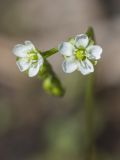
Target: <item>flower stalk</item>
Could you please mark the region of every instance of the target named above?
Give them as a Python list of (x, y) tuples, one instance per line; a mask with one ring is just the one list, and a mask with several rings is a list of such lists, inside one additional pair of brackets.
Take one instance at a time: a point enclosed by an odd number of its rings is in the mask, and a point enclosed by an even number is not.
[(44, 58), (47, 58), (57, 53), (58, 51), (58, 49), (57, 48), (53, 48), (51, 49), (41, 53)]
[[(85, 112), (86, 128), (86, 137), (88, 146), (87, 147), (86, 153), (85, 160), (94, 160), (95, 153), (94, 150), (95, 149), (94, 144), (94, 118), (95, 108), (94, 91), (94, 74), (90, 75), (89, 75), (86, 80), (85, 87)], [(87, 34), (95, 43), (95, 37), (93, 29), (90, 27), (87, 32)]]
[(60, 97), (64, 95), (65, 91), (59, 79), (53, 70), (50, 64), (47, 60), (44, 60), (44, 63), (42, 67), (39, 72), (38, 77), (43, 80), (43, 87), (45, 91), (49, 94), (56, 96), (60, 96)]

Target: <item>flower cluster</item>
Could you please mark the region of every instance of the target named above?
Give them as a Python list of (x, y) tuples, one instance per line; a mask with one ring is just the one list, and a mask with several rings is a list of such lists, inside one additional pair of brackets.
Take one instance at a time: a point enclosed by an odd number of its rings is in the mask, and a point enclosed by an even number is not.
[(68, 42), (63, 42), (63, 43), (59, 45), (59, 52), (63, 55), (65, 59), (62, 64), (63, 71), (66, 73), (71, 73), (75, 71), (76, 70), (80, 71), (83, 75), (86, 75), (92, 72), (94, 72), (94, 68), (93, 63), (100, 59), (101, 57), (102, 52), (102, 48), (100, 46), (96, 45), (94, 45), (94, 43), (91, 39), (90, 40), (86, 34), (82, 34), (78, 35), (74, 38)]
[(63, 71), (66, 73), (71, 73), (75, 71), (76, 70), (80, 71), (83, 75), (87, 75), (93, 72), (94, 72), (94, 66), (101, 57), (102, 52), (102, 48), (98, 45), (95, 45), (94, 38), (94, 34), (92, 29), (90, 28), (86, 34), (82, 34), (78, 35), (66, 42), (61, 43), (58, 47), (59, 48), (53, 48), (47, 51), (43, 52), (39, 51), (33, 44), (31, 41), (25, 41), (25, 43), (16, 45), (13, 50), (14, 55), (17, 57), (16, 62), (16, 63), (18, 67), (21, 72), (27, 72), (29, 77), (33, 77), (37, 75), (39, 76), (43, 83), (43, 87), (46, 92), (56, 96), (60, 96), (64, 95), (64, 89), (59, 79), (55, 73), (54, 72), (51, 66), (47, 60), (48, 57), (58, 52), (63, 55), (64, 59), (64, 60), (62, 64)]

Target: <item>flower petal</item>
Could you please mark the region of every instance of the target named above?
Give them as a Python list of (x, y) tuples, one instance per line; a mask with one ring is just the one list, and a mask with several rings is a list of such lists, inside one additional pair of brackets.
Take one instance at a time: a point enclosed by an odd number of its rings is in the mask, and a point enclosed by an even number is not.
[(64, 72), (66, 73), (70, 73), (74, 72), (77, 68), (78, 67), (77, 62), (77, 60), (75, 60), (75, 57), (71, 57), (67, 58), (67, 59), (63, 61), (62, 66)]
[(81, 35), (77, 35), (75, 39), (76, 43), (76, 47), (80, 48), (81, 47), (85, 47), (83, 48), (87, 47), (88, 43), (89, 43), (89, 39), (87, 35), (85, 34), (79, 34)]
[(59, 48), (59, 52), (63, 55), (66, 56), (70, 56), (74, 54), (75, 47), (74, 49), (74, 47), (71, 43), (67, 42), (62, 42), (64, 43), (60, 44), (58, 48)]
[(42, 56), (38, 53), (37, 54), (38, 58), (38, 62), (40, 65), (41, 66), (42, 66), (44, 61)]
[(20, 59), (16, 61), (16, 63), (18, 67), (21, 72), (25, 71), (30, 67), (31, 63), (25, 58), (18, 58)]
[(88, 49), (86, 49), (88, 53), (87, 52), (87, 56), (89, 59), (93, 59), (97, 60), (101, 58), (102, 50), (103, 49), (99, 46), (97, 45), (93, 45), (88, 47), (86, 48)]
[(35, 48), (33, 44), (31, 44), (33, 43), (29, 41), (25, 41), (25, 45), (21, 44), (16, 45), (13, 49), (13, 53), (18, 57), (22, 58), (26, 57), (28, 52), (32, 50), (35, 50)]
[(31, 41), (25, 41), (25, 45), (28, 49), (29, 50), (35, 50), (35, 47)]
[(28, 76), (31, 77), (33, 77), (37, 75), (41, 66), (39, 63), (35, 63), (33, 64), (32, 64), (28, 72)]
[(25, 45), (19, 44), (17, 45), (13, 48), (13, 52), (15, 56), (16, 55), (18, 57), (23, 58), (27, 56), (27, 53), (28, 49)]
[(78, 66), (78, 70), (84, 75), (86, 75), (92, 72), (94, 72), (94, 68), (92, 63), (87, 59), (85, 60), (80, 62)]

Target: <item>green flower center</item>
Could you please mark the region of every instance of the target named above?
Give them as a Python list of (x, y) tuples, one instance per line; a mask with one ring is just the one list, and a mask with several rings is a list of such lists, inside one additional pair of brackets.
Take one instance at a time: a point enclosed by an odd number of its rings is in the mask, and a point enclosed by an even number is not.
[(75, 56), (79, 61), (80, 59), (80, 61), (85, 59), (86, 57), (85, 53), (85, 49), (79, 49), (75, 52)]
[(36, 51), (31, 51), (29, 52), (28, 53), (28, 59), (31, 61), (37, 61), (38, 59), (38, 55), (34, 52)]

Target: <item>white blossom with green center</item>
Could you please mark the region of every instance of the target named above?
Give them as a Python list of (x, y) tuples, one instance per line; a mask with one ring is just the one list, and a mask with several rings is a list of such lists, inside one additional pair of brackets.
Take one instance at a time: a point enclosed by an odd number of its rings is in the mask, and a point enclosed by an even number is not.
[(81, 35), (77, 35), (72, 41), (66, 42), (61, 43), (59, 46), (59, 52), (63, 55), (65, 59), (62, 64), (63, 71), (66, 73), (71, 73), (75, 71), (76, 70), (80, 71), (83, 75), (86, 75), (91, 73), (94, 72), (94, 68), (93, 63), (96, 63), (101, 57), (102, 52), (102, 48), (100, 46), (96, 45), (93, 44), (86, 34), (79, 34)]
[(18, 67), (21, 72), (28, 71), (28, 75), (29, 77), (33, 77), (37, 75), (40, 69), (43, 64), (43, 58), (32, 43), (33, 42), (27, 41), (25, 41), (25, 44), (19, 44), (14, 47), (13, 51), (14, 55), (18, 56), (17, 57), (17, 59), (16, 63)]

